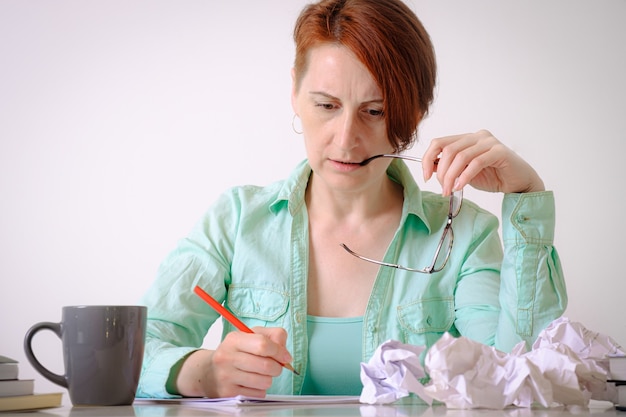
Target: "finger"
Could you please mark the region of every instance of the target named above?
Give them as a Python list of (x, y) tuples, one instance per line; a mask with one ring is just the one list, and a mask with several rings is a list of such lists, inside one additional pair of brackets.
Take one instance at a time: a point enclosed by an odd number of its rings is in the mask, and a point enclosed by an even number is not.
[(257, 334), (265, 336), (267, 340), (265, 342), (268, 344), (263, 344), (260, 348), (266, 352), (264, 356), (269, 356), (282, 363), (290, 363), (293, 359), (286, 347), (287, 337), (287, 332), (282, 328), (272, 328), (256, 327), (252, 330)]
[(271, 387), (274, 377), (278, 376), (284, 369), (274, 360), (267, 358), (251, 355), (239, 355), (233, 364), (235, 371), (228, 378), (231, 384), (238, 385), (244, 387), (263, 390), (267, 390)]
[[(229, 333), (220, 346), (225, 350), (231, 354), (223, 360), (231, 360), (238, 368), (248, 372), (254, 372), (274, 376), (280, 375), (283, 365), (292, 361), (292, 357), (284, 345), (277, 344), (266, 335), (272, 333), (272, 331), (258, 327), (253, 331), (267, 334), (233, 332)], [(280, 334), (280, 332), (276, 332), (275, 338), (279, 340), (284, 339)], [(253, 357), (257, 359), (254, 362), (249, 359)], [(253, 355), (251, 356), (246, 356), (242, 354)]]
[(441, 138), (431, 140), (431, 141), (428, 147), (422, 156), (422, 165), (423, 177), (425, 181), (429, 180), (438, 167), (434, 163), (440, 154), (442, 149), (442, 145), (440, 143)]
[(282, 366), (272, 358), (259, 356), (237, 349), (237, 342), (242, 339), (235, 336), (228, 339), (227, 343), (222, 343), (212, 355), (213, 384), (215, 389), (219, 392), (218, 396), (230, 396), (242, 393), (242, 389), (251, 390), (249, 394), (257, 396), (264, 393), (272, 385), (273, 377), (278, 376), (283, 370)]
[(256, 327), (252, 330), (257, 334), (262, 334), (266, 336), (273, 341), (279, 345), (284, 346), (286, 345), (287, 337), (287, 333), (285, 329), (276, 327)]
[[(485, 130), (482, 130), (475, 133), (452, 136), (444, 138), (441, 159), (437, 171), (437, 177), (442, 186), (442, 194), (447, 195), (451, 194), (453, 190), (457, 190), (470, 183), (473, 178), (484, 168), (490, 165), (484, 163), (488, 158), (497, 159), (491, 156), (494, 152), (498, 155), (497, 146), (499, 143), (491, 133)], [(469, 171), (466, 171), (470, 163), (473, 168)], [(476, 163), (473, 159), (477, 159)]]
[(257, 349), (258, 343), (255, 339), (263, 338), (264, 336), (239, 332), (230, 332), (225, 337), (216, 350), (213, 361), (219, 363), (221, 367), (226, 368), (227, 366), (241, 368), (235, 364), (242, 361), (241, 356), (246, 357), (254, 353)]
[(266, 383), (255, 383), (253, 379), (254, 375), (253, 374), (233, 373), (224, 378), (220, 379), (216, 391), (216, 397), (233, 397), (239, 395), (243, 395), (260, 398), (265, 397), (268, 388)]
[(440, 156), (444, 149), (452, 143), (456, 142), (462, 135), (454, 135), (450, 136), (442, 137), (432, 139), (427, 149), (422, 156), (422, 165), (424, 180), (427, 181), (431, 178), (434, 172), (439, 172), (442, 166), (440, 164)]
[(216, 397), (230, 397), (238, 395), (247, 395), (257, 397), (264, 397), (272, 382), (272, 378), (268, 376), (264, 376), (252, 373), (243, 372), (236, 369), (234, 369), (226, 374), (222, 374), (216, 383)]
[(483, 169), (489, 166), (491, 160), (489, 156), (490, 146), (486, 143), (482, 142), (472, 143), (464, 142), (466, 143), (458, 143), (457, 149), (449, 149), (445, 150), (451, 154), (441, 158), (445, 160), (443, 169), (438, 170), (438, 179), (442, 185), (443, 195), (449, 195), (455, 190), (461, 189), (466, 185)]
[(245, 352), (240, 352), (235, 356), (233, 358), (233, 367), (245, 373), (251, 373), (264, 376), (273, 377), (279, 376), (283, 370), (283, 364), (272, 357), (262, 356)]

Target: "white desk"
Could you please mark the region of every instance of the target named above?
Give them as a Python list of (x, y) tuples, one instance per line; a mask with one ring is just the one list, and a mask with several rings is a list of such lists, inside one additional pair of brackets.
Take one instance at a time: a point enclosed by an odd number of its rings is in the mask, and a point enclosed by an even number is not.
[(522, 408), (511, 408), (503, 410), (452, 410), (442, 406), (432, 407), (417, 405), (403, 405), (371, 406), (359, 404), (329, 405), (272, 406), (268, 405), (239, 407), (224, 407), (220, 410), (206, 408), (202, 409), (193, 407), (178, 405), (138, 405), (118, 407), (66, 407), (42, 410), (35, 412), (8, 414), (0, 413), (0, 417), (8, 416), (31, 417), (136, 417), (148, 416), (152, 417), (169, 416), (266, 416), (270, 417), (299, 416), (326, 416), (349, 417), (353, 416), (366, 417), (402, 417), (406, 416), (429, 417), (502, 417), (544, 417), (589, 416), (599, 417), (608, 416), (617, 416), (626, 417), (626, 412), (617, 411), (610, 403), (600, 402), (591, 404), (589, 408), (574, 408), (570, 410), (562, 407), (549, 409), (537, 408), (530, 409)]

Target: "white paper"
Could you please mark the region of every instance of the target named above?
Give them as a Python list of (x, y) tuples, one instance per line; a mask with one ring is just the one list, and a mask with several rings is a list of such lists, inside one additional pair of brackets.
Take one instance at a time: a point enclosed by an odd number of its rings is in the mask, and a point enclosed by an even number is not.
[(609, 336), (585, 328), (581, 323), (571, 321), (563, 316), (551, 323), (540, 335), (532, 347), (533, 351), (542, 349), (555, 350), (564, 350), (569, 348), (572, 355), (577, 357), (581, 363), (576, 372), (582, 389), (591, 399), (617, 402), (616, 397), (617, 393), (613, 384), (605, 384), (609, 377), (608, 366), (608, 356), (626, 354), (622, 346)]
[[(478, 408), (501, 409), (512, 406), (529, 407), (535, 402), (547, 407), (554, 405), (568, 405), (587, 406), (590, 399), (615, 401), (616, 389), (607, 383), (608, 371), (607, 355), (624, 354), (623, 348), (610, 337), (590, 331), (580, 324), (561, 317), (549, 325), (539, 336), (528, 353), (522, 341), (509, 354), (463, 337), (456, 338), (446, 333), (429, 349), (424, 358), (424, 368), (418, 359), (424, 348), (388, 341), (382, 344), (368, 363), (362, 365), (361, 376), (364, 386), (360, 399), (363, 403), (374, 404), (390, 403), (413, 392), (430, 405), (435, 400), (446, 404), (448, 408)], [(425, 386), (419, 381), (427, 374), (431, 377)]]
[(197, 397), (167, 398), (136, 398), (134, 404), (151, 404), (155, 403), (178, 404), (182, 404), (198, 406), (206, 405), (211, 407), (220, 405), (229, 406), (245, 406), (268, 405), (293, 404), (303, 405), (312, 404), (336, 404), (359, 403), (359, 396), (325, 395), (268, 395), (262, 398), (239, 395), (232, 397), (215, 398)]
[(556, 344), (566, 344), (577, 355), (582, 359), (605, 360), (607, 355), (624, 355), (624, 349), (612, 338), (606, 335), (585, 328), (581, 323), (572, 321), (564, 317), (555, 320), (542, 331), (533, 345), (532, 349), (552, 346)]
[(363, 388), (360, 398), (360, 402), (371, 404), (380, 404), (391, 403), (412, 393), (416, 393), (429, 404), (433, 402), (424, 391), (424, 387), (418, 379), (426, 377), (425, 373), (419, 358), (425, 347), (405, 344), (393, 340), (389, 340), (378, 347), (368, 364), (361, 363), (361, 380), (363, 384)]

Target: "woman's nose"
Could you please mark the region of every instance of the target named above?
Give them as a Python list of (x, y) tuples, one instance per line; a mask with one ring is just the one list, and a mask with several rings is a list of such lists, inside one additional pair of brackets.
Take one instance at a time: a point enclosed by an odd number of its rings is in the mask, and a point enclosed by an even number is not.
[(339, 119), (335, 136), (335, 141), (338, 146), (343, 149), (351, 149), (357, 145), (358, 137), (358, 123), (357, 116), (345, 111)]

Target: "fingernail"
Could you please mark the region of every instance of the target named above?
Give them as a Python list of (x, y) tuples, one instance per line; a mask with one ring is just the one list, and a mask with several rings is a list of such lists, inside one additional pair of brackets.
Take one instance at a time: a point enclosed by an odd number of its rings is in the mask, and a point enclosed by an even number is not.
[(459, 190), (459, 186), (460, 182), (458, 178), (457, 178), (454, 183), (453, 187), (452, 192), (455, 192)]

